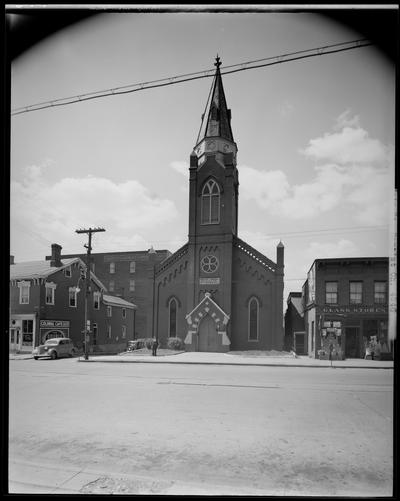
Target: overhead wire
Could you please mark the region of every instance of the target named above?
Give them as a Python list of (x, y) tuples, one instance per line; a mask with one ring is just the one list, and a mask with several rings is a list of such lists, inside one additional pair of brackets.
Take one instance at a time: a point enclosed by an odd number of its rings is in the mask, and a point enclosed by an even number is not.
[[(204, 78), (208, 78), (214, 76), (214, 69), (209, 69), (198, 72), (190, 73), (139, 83), (122, 86), (100, 91), (85, 93), (70, 97), (56, 99), (16, 108), (10, 111), (12, 116), (16, 115), (53, 107), (57, 107), (100, 98), (130, 93), (152, 88), (162, 87)], [(373, 42), (366, 39), (360, 39), (313, 48), (255, 60), (227, 66), (221, 71), (221, 75), (225, 75), (247, 70), (259, 68), (312, 57), (340, 52), (373, 45)]]

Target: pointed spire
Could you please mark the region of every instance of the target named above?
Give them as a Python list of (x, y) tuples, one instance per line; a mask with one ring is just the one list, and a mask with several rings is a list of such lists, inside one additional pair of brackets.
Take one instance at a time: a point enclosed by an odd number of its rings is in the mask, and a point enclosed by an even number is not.
[(211, 97), (208, 102), (205, 112), (202, 117), (202, 124), (197, 141), (197, 144), (206, 137), (220, 137), (228, 140), (234, 142), (230, 123), (231, 117), (231, 112), (227, 107), (223, 85), (220, 71), (221, 61), (218, 55), (217, 55), (215, 64), (216, 70), (211, 90)]

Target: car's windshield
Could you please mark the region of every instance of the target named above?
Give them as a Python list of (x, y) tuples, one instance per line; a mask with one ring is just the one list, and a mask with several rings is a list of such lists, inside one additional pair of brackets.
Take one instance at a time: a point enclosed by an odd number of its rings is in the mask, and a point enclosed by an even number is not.
[(46, 341), (45, 344), (48, 345), (57, 345), (59, 341), (56, 339), (50, 339)]

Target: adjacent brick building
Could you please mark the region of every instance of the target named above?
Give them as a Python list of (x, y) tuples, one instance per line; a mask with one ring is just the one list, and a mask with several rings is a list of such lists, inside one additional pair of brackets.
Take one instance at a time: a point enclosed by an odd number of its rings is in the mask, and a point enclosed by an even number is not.
[(308, 354), (312, 357), (320, 357), (321, 351), (328, 355), (330, 344), (338, 358), (364, 358), (366, 344), (373, 342), (379, 345), (377, 349), (384, 358), (390, 350), (388, 338), (388, 257), (375, 257), (373, 258), (354, 258), (316, 259), (310, 269), (303, 287), (303, 298), (305, 330), (308, 338)]
[[(104, 285), (109, 294), (135, 304), (137, 308), (135, 320), (135, 338), (146, 338), (153, 337), (153, 307), (154, 285), (154, 267), (170, 256), (171, 252), (167, 250), (156, 250), (152, 248), (147, 251), (138, 251), (103, 253), (91, 253), (91, 269)], [(62, 259), (78, 257), (86, 263), (86, 254), (63, 254)], [(46, 259), (50, 260), (52, 256), (46, 256)]]
[[(61, 246), (53, 243), (51, 260), (19, 263), (15, 265), (12, 259), (10, 266), (10, 350), (20, 352), (31, 352), (34, 347), (53, 337), (69, 337), (79, 349), (84, 345), (85, 309), (84, 285), (85, 263), (78, 257), (61, 259)], [(105, 287), (95, 274), (91, 272), (91, 291), (88, 302), (88, 318), (90, 322), (90, 351), (117, 352), (126, 350), (128, 341), (134, 338), (134, 330), (136, 305), (123, 299), (108, 294)]]

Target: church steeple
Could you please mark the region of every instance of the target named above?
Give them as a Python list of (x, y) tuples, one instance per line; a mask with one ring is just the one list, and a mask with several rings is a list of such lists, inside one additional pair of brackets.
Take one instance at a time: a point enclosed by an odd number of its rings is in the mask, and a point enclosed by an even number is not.
[(209, 97), (204, 114), (202, 116), (202, 122), (194, 150), (199, 159), (199, 163), (203, 163), (205, 153), (220, 153), (219, 160), (222, 160), (221, 155), (232, 152), (236, 158), (237, 147), (234, 141), (231, 126), (231, 111), (227, 106), (220, 70), (221, 62), (217, 54), (215, 65), (216, 69)]

